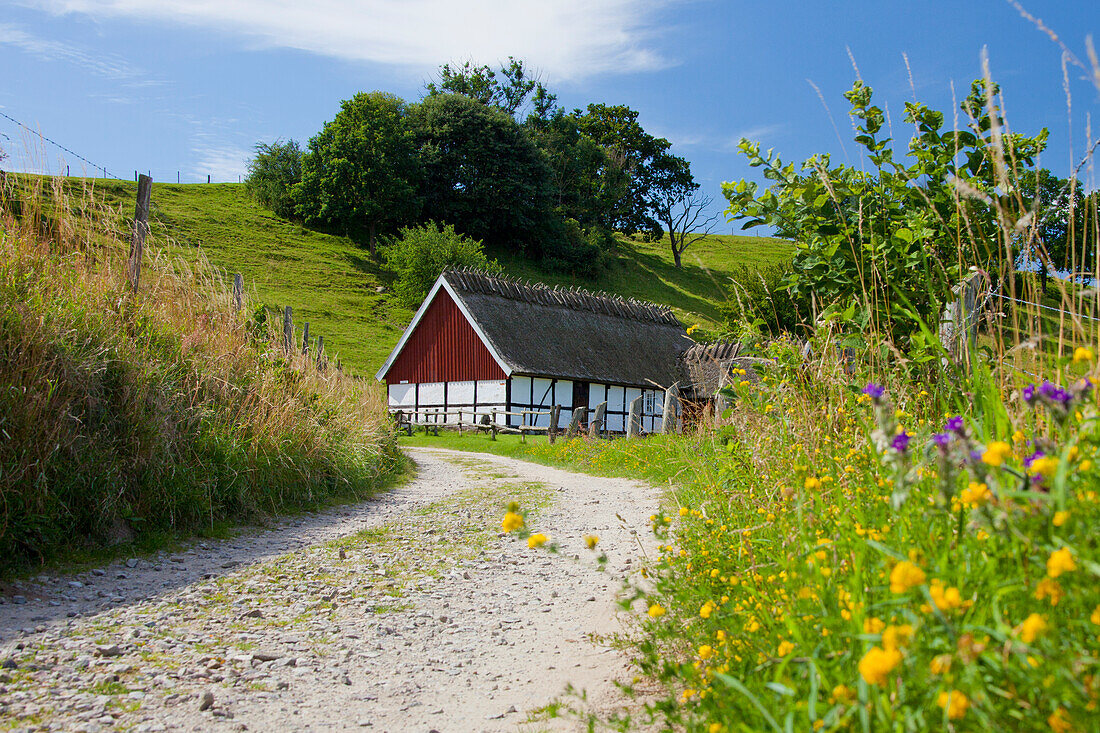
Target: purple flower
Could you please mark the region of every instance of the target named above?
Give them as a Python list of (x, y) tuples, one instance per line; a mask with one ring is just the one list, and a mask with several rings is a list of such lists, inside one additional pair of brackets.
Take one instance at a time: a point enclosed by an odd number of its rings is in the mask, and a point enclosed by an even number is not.
[(1035, 450), (1032, 454), (1025, 458), (1023, 462), (1025, 469), (1029, 469), (1034, 461), (1045, 456), (1045, 453), (1041, 450)]
[(1022, 396), (1025, 402), (1030, 403), (1034, 400), (1035, 388), (1035, 384), (1029, 384), (1022, 390)]
[(878, 400), (882, 398), (885, 393), (885, 388), (881, 385), (871, 382), (866, 385), (862, 392), (870, 397), (874, 400)]
[(960, 415), (950, 418), (946, 423), (944, 429), (947, 431), (962, 435), (963, 427), (963, 419)]
[(1045, 380), (1039, 389), (1040, 396), (1053, 403), (1058, 403), (1066, 407), (1072, 399), (1072, 395), (1062, 387)]
[(894, 436), (891, 444), (894, 449), (900, 453), (906, 453), (911, 437), (911, 435), (904, 431), (903, 431)]
[(942, 449), (946, 448), (951, 438), (950, 434), (946, 432), (939, 433), (936, 433), (931, 436), (931, 441), (936, 445)]

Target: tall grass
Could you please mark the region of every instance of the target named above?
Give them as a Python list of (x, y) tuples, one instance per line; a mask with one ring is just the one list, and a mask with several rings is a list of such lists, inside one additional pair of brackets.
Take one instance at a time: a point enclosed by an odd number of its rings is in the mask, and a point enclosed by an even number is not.
[(236, 314), (221, 273), (202, 261), (191, 264), (165, 256), (165, 241), (148, 240), (139, 293), (132, 293), (126, 277), (129, 225), (124, 212), (98, 204), (91, 181), (74, 190), (57, 179), (7, 175), (0, 200), (0, 572), (30, 567), (70, 550), (159, 535), (204, 531), (222, 522), (317, 505), (337, 495), (366, 495), (395, 464), (397, 455), (380, 392), (332, 370), (319, 372), (298, 356), (286, 357), (266, 321), (253, 315), (251, 306)]

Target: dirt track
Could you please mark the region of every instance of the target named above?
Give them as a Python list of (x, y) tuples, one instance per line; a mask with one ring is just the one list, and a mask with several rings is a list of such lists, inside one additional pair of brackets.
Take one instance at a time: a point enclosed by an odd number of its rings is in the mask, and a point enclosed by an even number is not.
[[(70, 730), (323, 730), (355, 728), (383, 731), (573, 730), (583, 726), (574, 715), (551, 716), (559, 701), (607, 715), (623, 703), (612, 680), (630, 676), (623, 656), (606, 645), (605, 636), (619, 629), (614, 598), (643, 551), (652, 548), (645, 520), (657, 507), (658, 491), (642, 482), (591, 477), (498, 457), (422, 449), (409, 451), (419, 467), (416, 480), (374, 500), (295, 519), (274, 529), (196, 545), (181, 553), (125, 561), (74, 576), (40, 578), (4, 594), (0, 617), (0, 727)], [(557, 555), (498, 532), (503, 503), (514, 498), (535, 509), (531, 524), (561, 546)], [(582, 537), (594, 532), (610, 560), (602, 573)], [(586, 701), (565, 689), (584, 690)]]

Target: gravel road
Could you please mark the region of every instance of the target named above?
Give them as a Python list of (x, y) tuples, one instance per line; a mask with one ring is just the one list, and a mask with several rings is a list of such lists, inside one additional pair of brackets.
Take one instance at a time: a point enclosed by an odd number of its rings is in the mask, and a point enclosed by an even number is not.
[[(653, 552), (646, 521), (659, 502), (659, 490), (642, 482), (591, 477), (504, 458), (432, 449), (411, 449), (417, 478), (375, 499), (287, 520), (272, 529), (246, 532), (226, 541), (203, 541), (177, 553), (127, 559), (71, 576), (43, 576), (0, 589), (0, 729), (57, 730), (276, 730), (471, 731), (584, 729), (584, 712), (607, 716), (627, 706), (613, 681), (631, 677), (623, 655), (609, 646), (608, 636), (621, 628), (615, 599), (644, 552)], [(528, 523), (559, 546), (556, 554), (499, 532), (503, 506), (513, 498), (532, 510)], [(596, 533), (609, 561), (602, 572), (583, 538)]]

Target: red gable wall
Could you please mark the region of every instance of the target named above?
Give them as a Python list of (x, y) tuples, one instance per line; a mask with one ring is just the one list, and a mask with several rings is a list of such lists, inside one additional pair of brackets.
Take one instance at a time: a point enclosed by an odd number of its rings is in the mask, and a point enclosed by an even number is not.
[(480, 380), (502, 380), (507, 377), (446, 290), (440, 288), (399, 355), (385, 376), (386, 384)]

